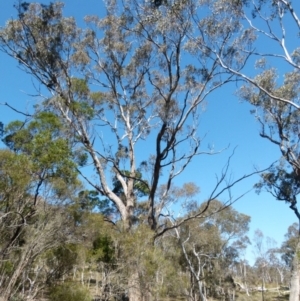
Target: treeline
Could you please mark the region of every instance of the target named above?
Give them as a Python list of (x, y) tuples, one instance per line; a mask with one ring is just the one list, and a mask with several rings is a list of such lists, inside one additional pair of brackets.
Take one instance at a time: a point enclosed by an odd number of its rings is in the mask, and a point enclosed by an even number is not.
[[(197, 190), (193, 184), (187, 184), (173, 191), (173, 197), (184, 197), (189, 207), (186, 214), (176, 220), (172, 216), (165, 215), (159, 226), (169, 230), (157, 236), (149, 227), (147, 221), (147, 212), (144, 208), (143, 196), (139, 202), (137, 216), (130, 231), (125, 229), (116, 208), (110, 205), (107, 199), (95, 191), (86, 190), (78, 178), (75, 164), (67, 141), (60, 138), (59, 133), (62, 129), (57, 118), (52, 113), (41, 113), (20, 129), (20, 122), (13, 122), (7, 126), (3, 140), (7, 147), (0, 150), (0, 189), (1, 193), (0, 288), (1, 300), (49, 300), (53, 301), (68, 300), (128, 300), (128, 290), (133, 290), (139, 300), (239, 300), (254, 300), (255, 292), (273, 289), (273, 293), (279, 296), (284, 288), (288, 291), (290, 265), (296, 245), (297, 237), (297, 225), (290, 226), (285, 241), (280, 249), (267, 245), (262, 233), (257, 231), (252, 243), (257, 255), (255, 264), (251, 267), (243, 255), (250, 242), (247, 233), (251, 218), (216, 200), (212, 200), (206, 210), (207, 202), (197, 206)], [(142, 186), (136, 187), (145, 198), (147, 193)], [(120, 186), (115, 180), (115, 190)], [(17, 127), (18, 131), (12, 131)]]
[[(234, 210), (231, 205), (241, 197), (231, 192), (233, 187), (252, 175), (261, 174), (261, 180), (256, 185), (257, 190), (266, 189), (278, 200), (286, 202), (300, 221), (297, 200), (300, 184), (300, 117), (299, 90), (300, 50), (293, 43), (299, 36), (300, 21), (291, 1), (281, 0), (217, 0), (149, 1), (104, 1), (105, 16), (86, 16), (84, 28), (78, 28), (75, 18), (63, 16), (63, 3), (40, 4), (19, 1), (15, 6), (17, 15), (0, 28), (0, 50), (17, 61), (20, 68), (32, 77), (37, 94), (35, 105), (24, 111), (7, 103), (2, 104), (24, 116), (23, 121), (15, 121), (0, 129), (5, 148), (0, 150), (0, 293), (2, 300), (87, 300), (91, 299), (143, 301), (154, 300), (187, 300), (192, 301), (250, 299), (258, 297), (264, 300), (281, 295), (280, 287), (287, 290), (289, 267), (292, 266), (290, 301), (299, 301), (299, 249), (297, 226), (292, 226), (282, 247), (278, 250), (272, 246), (265, 248), (263, 235), (258, 231), (253, 241), (257, 255), (256, 263), (252, 267), (245, 261), (244, 253), (249, 241), (247, 235), (250, 217)], [(200, 117), (214, 92), (225, 86), (236, 89), (236, 95), (253, 106), (253, 113), (260, 126), (260, 136), (280, 150), (280, 159), (262, 172), (256, 169), (240, 178), (230, 176), (231, 155), (216, 177), (216, 185), (202, 203), (198, 196), (198, 183), (182, 183), (178, 178), (199, 155), (215, 155), (219, 152), (212, 147), (204, 148)], [(269, 287), (276, 290), (275, 296), (267, 296)]]

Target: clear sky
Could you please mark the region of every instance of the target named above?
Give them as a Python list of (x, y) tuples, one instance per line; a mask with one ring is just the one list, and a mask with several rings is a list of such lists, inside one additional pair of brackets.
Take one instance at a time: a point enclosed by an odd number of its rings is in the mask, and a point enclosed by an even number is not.
[[(178, 180), (183, 182), (194, 181), (200, 186), (201, 192), (199, 196), (200, 200), (205, 200), (208, 196), (215, 183), (215, 176), (219, 174), (221, 169), (225, 164), (228, 157), (237, 146), (231, 167), (232, 176), (236, 178), (253, 171), (254, 167), (265, 168), (278, 159), (280, 154), (276, 147), (259, 137), (259, 126), (250, 112), (251, 107), (246, 103), (240, 102), (234, 95), (235, 86), (218, 91), (207, 100), (207, 105), (201, 117), (199, 130), (202, 136), (207, 135), (202, 144), (203, 151), (209, 145), (214, 145), (216, 151), (228, 147), (222, 154), (213, 156), (202, 156), (193, 161), (182, 176)], [(280, 244), (283, 239), (289, 225), (298, 220), (286, 204), (277, 201), (265, 191), (258, 196), (253, 190), (237, 202), (234, 206), (238, 211), (251, 216), (251, 230), (249, 234), (251, 240), (256, 229), (260, 229), (265, 235), (273, 238)], [(30, 77), (18, 68), (18, 63), (0, 52), (0, 103), (6, 102), (17, 108), (29, 108), (33, 101), (32, 94), (36, 93)], [(104, 14), (102, 0), (65, 0), (65, 14), (76, 18), (80, 26), (84, 26), (83, 17), (88, 14)], [(12, 0), (2, 0), (0, 4), (0, 26), (4, 26), (6, 21), (17, 14), (12, 5), (16, 2)], [(236, 197), (253, 188), (254, 183), (258, 181), (258, 177), (254, 177), (243, 182), (233, 189), (232, 193)], [(4, 124), (21, 117), (5, 106), (0, 106), (0, 119)], [(227, 195), (223, 195), (220, 200), (227, 201)], [(251, 258), (251, 249), (249, 249), (248, 258)], [(49, 1), (40, 1), (45, 4)]]

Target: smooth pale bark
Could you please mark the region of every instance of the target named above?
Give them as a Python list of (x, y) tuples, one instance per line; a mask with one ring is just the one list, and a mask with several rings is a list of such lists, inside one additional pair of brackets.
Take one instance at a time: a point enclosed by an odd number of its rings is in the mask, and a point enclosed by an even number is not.
[(299, 255), (298, 255), (300, 251), (300, 242), (298, 242), (295, 252), (295, 254), (292, 263), (292, 267), (290, 285), (290, 292), (289, 301), (299, 301), (299, 291), (300, 293), (299, 284), (299, 279), (300, 281), (299, 274)]
[(27, 250), (22, 254), (19, 262), (17, 266), (14, 271), (14, 272), (11, 276), (9, 281), (3, 293), (2, 298), (0, 301), (6, 301), (10, 300), (10, 298), (14, 290), (14, 287), (19, 277), (23, 271), (26, 265), (27, 265), (30, 258), (29, 253), (31, 252)]
[(203, 282), (197, 279), (199, 292), (200, 300), (203, 301), (207, 301), (206, 295), (205, 295), (204, 291), (205, 291), (203, 286)]
[(129, 281), (128, 295), (129, 301), (141, 301), (142, 299), (141, 293), (140, 290), (139, 276), (137, 271), (133, 271), (129, 276)]

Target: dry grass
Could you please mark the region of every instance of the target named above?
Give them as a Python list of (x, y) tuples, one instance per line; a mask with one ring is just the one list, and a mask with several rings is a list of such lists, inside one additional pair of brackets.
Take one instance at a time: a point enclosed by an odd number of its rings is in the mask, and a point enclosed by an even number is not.
[(280, 301), (289, 300), (289, 295), (276, 292), (264, 292), (264, 294), (263, 296), (261, 292), (253, 292), (249, 295), (251, 296), (248, 296), (244, 293), (237, 293), (236, 296), (236, 301)]

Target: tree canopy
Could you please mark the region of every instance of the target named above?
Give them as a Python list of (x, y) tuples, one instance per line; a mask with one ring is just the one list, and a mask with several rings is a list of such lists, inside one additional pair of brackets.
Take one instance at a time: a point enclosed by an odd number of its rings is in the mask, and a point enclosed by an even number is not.
[[(0, 225), (3, 235), (0, 242), (0, 290), (3, 301), (41, 298), (41, 291), (50, 300), (68, 300), (91, 299), (92, 295), (104, 300), (159, 300), (168, 298), (206, 301), (210, 298), (233, 301), (238, 286), (249, 295), (249, 285), (253, 286), (262, 281), (261, 289), (264, 293), (266, 283), (286, 284), (287, 266), (293, 265), (290, 301), (298, 300), (299, 290), (298, 247), (292, 226), (282, 247), (263, 252), (263, 234), (258, 230), (254, 239), (259, 255), (254, 266), (250, 268), (242, 255), (249, 242), (247, 235), (250, 217), (229, 207), (242, 196), (233, 196), (231, 189), (242, 180), (259, 173), (257, 169), (237, 179), (229, 176), (231, 156), (218, 175), (215, 186), (205, 200), (199, 200), (200, 182), (180, 183), (180, 177), (196, 156), (217, 154), (216, 150), (203, 147), (200, 120), (204, 105), (211, 95), (225, 86), (235, 84), (238, 96), (253, 106), (253, 113), (261, 126), (260, 136), (278, 147), (281, 153), (279, 160), (261, 173), (261, 181), (255, 185), (258, 191), (265, 188), (278, 200), (287, 202), (298, 218), (297, 199), (300, 175), (299, 150), (299, 50), (286, 39), (299, 34), (300, 22), (292, 2), (284, 0), (218, 0), (148, 1), (123, 0), (105, 2), (105, 16), (85, 16), (85, 28), (80, 28), (74, 17), (65, 17), (61, 1), (48, 4), (20, 2), (15, 5), (17, 16), (0, 29), (0, 50), (17, 61), (20, 68), (34, 79), (39, 100), (23, 120), (0, 125), (0, 134), (6, 147), (0, 150)], [(271, 53), (260, 46), (261, 39), (275, 43)], [(276, 64), (284, 64), (287, 70), (282, 78)], [(252, 271), (252, 278), (247, 276), (246, 270)], [(286, 34), (291, 25), (291, 34)], [(75, 287), (76, 280), (81, 286)]]

